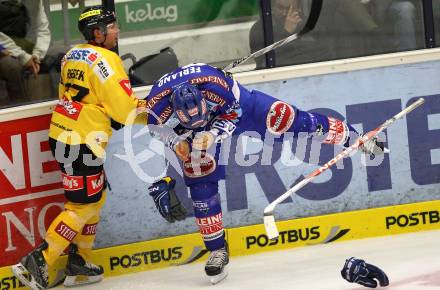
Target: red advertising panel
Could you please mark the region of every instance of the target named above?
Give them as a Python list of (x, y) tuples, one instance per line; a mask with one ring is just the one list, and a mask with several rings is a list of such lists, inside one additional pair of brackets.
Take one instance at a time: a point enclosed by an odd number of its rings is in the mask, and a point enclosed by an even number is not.
[(64, 202), (61, 178), (61, 173), (50, 151), (48, 140), (48, 131), (51, 115), (39, 116), (16, 120), (0, 122), (0, 267), (13, 264), (41, 242), (49, 224), (61, 210)]

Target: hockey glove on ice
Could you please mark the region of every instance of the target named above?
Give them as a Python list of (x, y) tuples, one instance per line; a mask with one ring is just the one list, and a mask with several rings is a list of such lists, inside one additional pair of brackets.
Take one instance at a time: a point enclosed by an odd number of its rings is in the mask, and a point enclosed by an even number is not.
[(366, 287), (373, 288), (377, 288), (377, 280), (382, 287), (389, 285), (389, 281), (387, 276), (382, 270), (375, 266), (367, 263), (363, 260), (352, 257), (347, 259), (343, 268), (341, 272), (342, 277), (349, 282), (357, 283)]
[(174, 189), (176, 182), (175, 180), (169, 177), (165, 177), (160, 180), (154, 183), (148, 189), (149, 193), (152, 197), (159, 212), (168, 222), (172, 223), (176, 221), (184, 220), (186, 217), (186, 210), (178, 198), (176, 194)]

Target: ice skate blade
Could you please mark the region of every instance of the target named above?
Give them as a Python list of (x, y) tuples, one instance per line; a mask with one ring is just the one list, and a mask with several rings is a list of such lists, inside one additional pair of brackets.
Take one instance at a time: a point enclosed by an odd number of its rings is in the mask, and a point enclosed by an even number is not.
[(226, 278), (228, 274), (228, 272), (224, 269), (220, 274), (213, 276), (208, 276), (211, 284), (213, 285), (217, 284)]
[[(33, 290), (42, 290), (46, 289), (39, 284), (38, 284), (33, 276), (29, 274), (28, 270), (20, 263), (17, 264), (12, 266), (12, 271), (15, 277), (17, 277), (20, 281), (22, 283)], [(29, 278), (23, 274), (25, 274), (26, 272), (29, 277)]]
[(90, 284), (99, 282), (103, 279), (103, 275), (91, 276), (79, 275), (77, 276), (66, 276), (66, 277), (63, 284), (64, 284), (65, 287), (75, 287), (81, 285)]

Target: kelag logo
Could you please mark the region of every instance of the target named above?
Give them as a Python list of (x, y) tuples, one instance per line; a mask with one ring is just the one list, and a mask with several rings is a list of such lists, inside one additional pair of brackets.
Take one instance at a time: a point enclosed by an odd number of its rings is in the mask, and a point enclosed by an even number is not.
[(431, 224), (438, 223), (440, 220), (439, 211), (426, 211), (424, 212), (418, 212), (412, 213), (408, 215), (403, 214), (398, 216), (387, 216), (385, 222), (386, 220), (386, 228), (389, 229), (393, 226), (397, 226), (402, 228), (406, 227), (415, 226), (421, 224), (425, 225), (426, 224)]
[(141, 265), (146, 265), (151, 264), (173, 260), (176, 260), (182, 257), (182, 247), (176, 247), (172, 248), (148, 251), (137, 253), (130, 255), (124, 255), (120, 257), (110, 257), (110, 269), (113, 270), (118, 267), (126, 268), (137, 267)]

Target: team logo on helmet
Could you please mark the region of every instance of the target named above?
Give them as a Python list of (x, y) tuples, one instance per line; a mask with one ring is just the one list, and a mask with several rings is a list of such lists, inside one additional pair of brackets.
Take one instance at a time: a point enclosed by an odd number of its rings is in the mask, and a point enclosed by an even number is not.
[(95, 9), (97, 10), (93, 10), (82, 13), (79, 17), (79, 20), (82, 20), (88, 17), (94, 16), (102, 14), (102, 10), (100, 9)]
[(188, 123), (189, 121), (189, 120), (185, 115), (182, 110), (177, 110), (176, 113), (178, 116), (179, 120), (185, 123)]
[(189, 110), (188, 111), (189, 115), (192, 117), (197, 115), (198, 113), (198, 109), (199, 108), (195, 107)]

